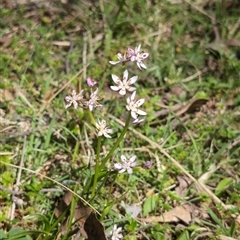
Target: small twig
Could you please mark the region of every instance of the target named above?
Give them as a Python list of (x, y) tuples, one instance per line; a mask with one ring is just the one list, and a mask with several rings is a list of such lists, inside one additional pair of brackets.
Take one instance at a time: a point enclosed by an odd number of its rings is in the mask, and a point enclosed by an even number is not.
[(27, 131), (22, 133), (14, 133), (16, 134), (9, 135), (4, 138), (0, 139), (0, 142), (6, 142), (10, 139), (13, 138), (20, 137), (24, 136), (25, 137), (29, 135), (34, 132), (37, 132), (35, 131), (29, 130), (31, 131)]
[(71, 74), (70, 73), (69, 59), (68, 58), (69, 54), (72, 52), (73, 48), (73, 44), (71, 41), (68, 52), (67, 51), (67, 55), (65, 59), (65, 70), (67, 75)]
[[(19, 186), (21, 177), (22, 170), (24, 159), (26, 147), (26, 140), (27, 138), (25, 134), (24, 139), (24, 141), (23, 146), (22, 153), (20, 161), (19, 170), (17, 176), (16, 183), (13, 191), (16, 192), (20, 191), (19, 190)], [(13, 201), (11, 210), (10, 215), (10, 220), (13, 220), (14, 218), (15, 211), (16, 205), (15, 200), (14, 202), (15, 196), (16, 195), (12, 193), (12, 199)]]
[(6, 188), (4, 186), (0, 185), (0, 190), (2, 190), (2, 191), (11, 193), (13, 195), (20, 195), (26, 193), (23, 191), (17, 191)]
[[(2, 191), (11, 193), (13, 195), (18, 195), (25, 194), (28, 192), (24, 191), (20, 191), (12, 190), (8, 188), (6, 188), (0, 184), (0, 190), (2, 190)], [(41, 193), (56, 192), (63, 192), (63, 190), (58, 188), (44, 188), (39, 191)]]
[[(87, 66), (86, 68), (87, 60), (87, 33), (84, 33), (83, 36), (83, 47), (82, 58), (82, 62), (84, 67), (83, 68), (83, 79), (86, 79), (87, 77)], [(81, 90), (80, 88), (79, 90)], [(79, 85), (80, 87), (80, 84)]]
[(39, 191), (39, 192), (43, 193), (50, 192), (63, 192), (63, 190), (58, 188), (44, 188)]
[(186, 78), (181, 80), (181, 82), (184, 82), (185, 83), (190, 81), (196, 78), (197, 77), (203, 75), (201, 74), (205, 72), (209, 69), (208, 68), (204, 68), (204, 69), (200, 71), (199, 69), (195, 74), (194, 74)]

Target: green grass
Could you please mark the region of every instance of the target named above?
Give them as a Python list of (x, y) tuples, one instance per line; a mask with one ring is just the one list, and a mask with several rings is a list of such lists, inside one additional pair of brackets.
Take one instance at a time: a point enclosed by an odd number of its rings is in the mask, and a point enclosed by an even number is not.
[[(97, 220), (91, 219), (94, 228), (101, 228), (98, 219), (108, 233), (116, 223), (121, 228), (124, 239), (224, 239), (224, 235), (236, 240), (240, 235), (239, 227), (240, 205), (240, 167), (239, 163), (240, 151), (240, 47), (239, 1), (208, 1), (205, 5), (201, 2), (164, 0), (160, 1), (127, 0), (101, 1), (69, 1), (67, 5), (55, 0), (47, 7), (30, 4), (11, 7), (1, 6), (0, 17), (0, 168), (0, 239), (74, 239), (78, 230), (75, 226), (77, 209), (82, 207), (79, 197), (86, 201), (97, 213)], [(87, 112), (81, 109), (65, 108), (64, 98), (74, 89), (86, 89), (85, 79), (89, 76), (97, 80), (103, 108), (94, 110), (93, 114), (96, 119), (105, 118), (114, 130), (112, 139), (103, 139), (100, 154), (100, 161), (104, 158), (120, 134), (127, 116), (124, 101), (109, 88), (112, 84), (111, 73), (121, 77), (125, 67), (110, 65), (108, 61), (113, 59), (117, 53), (140, 44), (143, 51), (151, 53), (146, 61), (147, 70), (140, 71), (134, 64), (127, 64), (130, 76), (138, 75), (140, 80), (136, 83), (138, 98), (146, 98), (142, 108), (147, 114), (145, 122), (130, 129), (99, 176), (95, 195), (91, 189), (98, 144), (95, 135), (95, 129)], [(137, 165), (132, 175), (124, 174), (117, 175), (111, 171), (114, 163), (119, 161), (121, 153), (127, 156), (137, 155)], [(187, 211), (182, 212), (183, 220), (174, 220), (174, 214), (166, 215), (184, 204), (193, 204), (195, 217), (185, 223)], [(68, 188), (76, 194), (57, 218), (53, 211)], [(23, 205), (16, 207), (11, 216), (13, 188), (20, 174), (19, 191), (25, 191), (17, 197), (23, 200)], [(126, 212), (121, 202), (134, 207), (141, 207), (138, 217), (134, 218)], [(193, 182), (197, 179), (208, 188), (201, 191)], [(149, 169), (144, 166), (146, 161), (153, 161)], [(184, 185), (183, 177), (192, 182)], [(19, 167), (22, 162), (24, 169), (19, 174)], [(66, 226), (61, 220), (70, 218)], [(162, 222), (161, 217), (171, 219)]]

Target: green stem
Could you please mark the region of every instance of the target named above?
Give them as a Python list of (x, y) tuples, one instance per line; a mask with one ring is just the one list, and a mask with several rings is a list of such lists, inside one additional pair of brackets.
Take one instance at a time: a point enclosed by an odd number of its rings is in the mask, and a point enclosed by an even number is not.
[(95, 126), (96, 122), (94, 117), (91, 111), (89, 110), (88, 109), (88, 114), (92, 124)]
[(125, 125), (119, 137), (112, 148), (111, 149), (107, 155), (103, 160), (99, 168), (100, 171), (103, 167), (104, 167), (106, 163), (111, 157), (116, 149), (119, 145), (123, 138), (129, 126), (131, 117), (131, 113), (130, 111), (126, 121)]
[(101, 137), (98, 137), (97, 144), (97, 151), (96, 158), (95, 171), (93, 184), (91, 197), (92, 201), (94, 198), (97, 186), (97, 181), (99, 173), (101, 168), (99, 168), (99, 160), (100, 156), (101, 142)]

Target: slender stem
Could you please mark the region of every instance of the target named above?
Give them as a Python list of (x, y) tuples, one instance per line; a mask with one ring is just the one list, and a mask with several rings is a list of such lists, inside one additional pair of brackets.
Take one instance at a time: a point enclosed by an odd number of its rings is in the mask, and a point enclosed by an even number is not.
[(88, 109), (88, 114), (92, 124), (95, 126), (96, 122), (94, 117), (91, 111), (89, 110)]
[(119, 145), (123, 138), (129, 126), (130, 121), (131, 117), (131, 113), (130, 111), (126, 121), (125, 125), (119, 137), (112, 148), (111, 149), (107, 155), (103, 160), (99, 168), (100, 171), (103, 167), (104, 167), (106, 163), (111, 157), (116, 149)]
[(115, 180), (116, 180), (118, 174), (117, 175), (117, 172), (112, 180), (112, 184), (111, 182), (110, 188), (108, 192), (109, 192), (107, 199), (107, 207), (104, 209), (100, 218), (100, 222), (102, 222), (107, 214), (111, 211), (113, 204), (114, 206), (115, 201), (111, 201), (113, 185), (115, 184)]
[(98, 175), (100, 171), (99, 166), (100, 151), (101, 147), (101, 137), (98, 137), (97, 144), (97, 151), (96, 158), (95, 171), (93, 185), (92, 189), (92, 193), (91, 197), (93, 200), (96, 191), (97, 183)]

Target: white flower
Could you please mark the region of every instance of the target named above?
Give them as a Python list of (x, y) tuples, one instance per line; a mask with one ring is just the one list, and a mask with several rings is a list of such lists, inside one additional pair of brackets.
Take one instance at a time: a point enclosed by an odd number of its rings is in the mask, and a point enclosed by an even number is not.
[(92, 87), (98, 83), (93, 79), (89, 77), (86, 79), (86, 81), (88, 86), (91, 87)]
[(111, 230), (110, 233), (107, 235), (111, 236), (111, 240), (119, 240), (123, 238), (123, 236), (120, 232), (122, 231), (122, 228), (121, 227), (117, 228), (117, 225), (114, 225), (112, 232)]
[(118, 53), (117, 55), (118, 61), (109, 61), (109, 63), (115, 65), (122, 62), (132, 61), (132, 62), (136, 61), (139, 68), (140, 69), (145, 68), (145, 69), (147, 68), (145, 64), (143, 62), (149, 55), (149, 53), (145, 53), (140, 51), (141, 45), (140, 43), (135, 49), (129, 48), (127, 50), (124, 54)]
[(136, 91), (132, 93), (131, 97), (128, 97), (127, 99), (127, 103), (126, 107), (128, 111), (131, 111), (131, 116), (136, 120), (138, 121), (136, 122), (139, 122), (138, 117), (138, 115), (146, 115), (146, 112), (143, 111), (139, 109), (138, 108), (144, 103), (145, 99), (140, 99), (136, 101), (135, 100)]
[(82, 105), (82, 103), (80, 102), (83, 98), (83, 91), (85, 90), (80, 90), (82, 91), (78, 94), (77, 95), (75, 90), (72, 90), (72, 96), (67, 96), (65, 97), (65, 101), (68, 102), (65, 107), (66, 108), (70, 107), (73, 103), (74, 108), (77, 109), (79, 104)]
[(97, 123), (96, 122), (96, 127), (98, 132), (97, 135), (98, 137), (103, 135), (104, 136), (107, 138), (111, 138), (112, 137), (108, 134), (110, 133), (110, 135), (113, 131), (113, 130), (108, 128), (106, 125), (107, 125), (105, 120), (100, 121), (99, 119)]
[(134, 48), (136, 49), (128, 48), (127, 54), (128, 52), (128, 57), (129, 57), (131, 61), (135, 61), (135, 57), (138, 56), (136, 55), (140, 53), (141, 44), (138, 46)]
[(128, 161), (127, 158), (123, 155), (121, 155), (121, 162), (123, 163), (118, 163), (114, 164), (115, 169), (118, 169), (120, 174), (121, 173), (122, 173), (126, 171), (130, 174), (132, 174), (133, 170), (131, 169), (136, 166), (136, 161), (135, 163), (136, 155), (133, 155)]
[(124, 54), (118, 53), (117, 55), (118, 61), (109, 61), (110, 64), (115, 65), (119, 63), (127, 61), (126, 55)]
[(133, 84), (137, 81), (138, 77), (139, 76), (134, 76), (129, 79), (128, 78), (128, 70), (125, 70), (123, 74), (123, 77), (122, 82), (120, 78), (113, 74), (112, 73), (112, 78), (114, 82), (117, 86), (111, 86), (110, 88), (114, 91), (119, 91), (120, 96), (121, 95), (125, 95), (126, 93), (126, 91), (128, 91), (132, 92), (136, 90), (136, 88), (134, 87), (129, 86)]
[(84, 105), (86, 105), (88, 107), (90, 111), (92, 111), (94, 107), (98, 107), (103, 106), (97, 102), (99, 99), (97, 93), (98, 95), (98, 87), (90, 96), (90, 97), (89, 101), (85, 102)]
[(130, 48), (128, 50), (128, 57), (129, 57), (131, 61), (136, 61), (139, 68), (139, 69), (143, 68), (145, 69), (147, 68), (145, 64), (144, 65), (143, 60), (147, 58), (149, 55), (149, 53), (140, 52), (141, 44), (139, 46), (134, 49), (136, 50), (134, 50)]
[(149, 55), (149, 53), (141, 53), (137, 54), (137, 55), (135, 59), (136, 62), (137, 60), (137, 64), (140, 70), (142, 68), (147, 69), (146, 65), (143, 63), (143, 60), (147, 58)]

